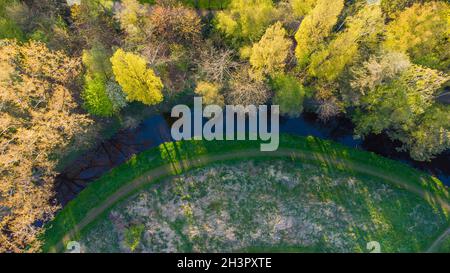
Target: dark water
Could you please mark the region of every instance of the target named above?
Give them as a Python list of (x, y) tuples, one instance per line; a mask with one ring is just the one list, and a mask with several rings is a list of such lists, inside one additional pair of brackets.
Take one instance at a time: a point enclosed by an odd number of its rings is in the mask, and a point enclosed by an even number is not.
[(413, 160), (407, 152), (400, 152), (396, 149), (401, 147), (401, 143), (393, 141), (385, 134), (375, 135), (370, 135), (362, 139), (354, 139), (352, 134), (354, 127), (352, 123), (347, 119), (336, 119), (326, 124), (317, 121), (317, 116), (310, 114), (306, 114), (301, 117), (296, 119), (285, 119), (281, 118), (280, 123), (280, 131), (302, 136), (311, 135), (318, 137), (335, 141), (350, 147), (361, 149), (373, 152), (382, 156), (403, 162), (413, 167), (431, 174), (439, 178), (445, 185), (450, 186), (450, 150), (445, 151), (429, 162), (421, 162)]
[[(91, 182), (99, 177), (112, 168), (124, 162), (133, 155), (171, 140), (170, 131), (170, 125), (173, 121), (169, 116), (157, 115), (147, 119), (136, 128), (119, 131), (114, 137), (99, 144), (99, 146), (83, 155), (66, 167), (56, 179), (56, 189), (58, 202), (63, 205), (72, 199)], [(420, 162), (412, 160), (407, 153), (402, 153), (395, 151), (399, 144), (392, 141), (383, 135), (369, 136), (363, 140), (352, 138), (353, 126), (349, 120), (343, 118), (334, 120), (325, 124), (317, 121), (317, 117), (312, 114), (305, 114), (298, 118), (280, 118), (280, 131), (286, 133), (302, 136), (310, 135), (335, 141), (350, 147), (371, 151), (390, 158), (404, 162), (414, 167), (427, 172), (436, 176), (447, 185), (450, 186), (450, 151), (446, 152), (429, 162)]]

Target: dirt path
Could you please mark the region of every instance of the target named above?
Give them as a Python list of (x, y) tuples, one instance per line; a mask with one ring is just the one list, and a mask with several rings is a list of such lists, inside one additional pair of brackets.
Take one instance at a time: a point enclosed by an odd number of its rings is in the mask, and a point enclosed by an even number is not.
[(441, 244), (443, 240), (444, 240), (448, 237), (446, 236), (450, 236), (450, 227), (442, 233), (432, 244), (427, 250), (426, 252), (428, 253), (432, 253), (436, 251)]
[[(217, 155), (207, 155), (192, 159), (180, 161), (175, 164), (168, 164), (154, 169), (144, 174), (138, 178), (118, 189), (115, 193), (110, 196), (99, 206), (87, 213), (83, 220), (78, 223), (71, 231), (67, 233), (59, 243), (49, 251), (54, 252), (64, 249), (64, 245), (80, 231), (93, 221), (102, 213), (112, 206), (120, 199), (130, 194), (144, 185), (169, 175), (173, 175), (181, 173), (195, 167), (199, 167), (211, 163), (239, 158), (278, 157), (290, 157), (294, 159), (317, 160), (329, 164), (343, 166), (354, 171), (383, 179), (384, 180), (420, 196), (430, 202), (439, 204), (444, 209), (450, 212), (450, 204), (446, 201), (430, 192), (423, 189), (399, 178), (391, 175), (387, 175), (369, 165), (359, 162), (357, 163), (349, 160), (332, 158), (326, 154), (309, 152), (293, 149), (280, 149), (275, 152), (262, 152), (256, 149), (252, 149)], [(433, 244), (438, 243), (443, 234)], [(450, 229), (446, 232), (450, 232)]]

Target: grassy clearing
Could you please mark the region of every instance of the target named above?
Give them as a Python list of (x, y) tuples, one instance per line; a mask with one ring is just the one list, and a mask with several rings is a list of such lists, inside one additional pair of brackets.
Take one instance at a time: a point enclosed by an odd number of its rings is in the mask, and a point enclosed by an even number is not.
[[(259, 149), (260, 142), (256, 141), (184, 141), (180, 142), (163, 144), (158, 147), (136, 155), (124, 164), (115, 168), (93, 183), (65, 207), (48, 226), (44, 238), (45, 244), (42, 251), (47, 251), (59, 242), (68, 231), (72, 230), (75, 225), (82, 220), (89, 211), (98, 206), (112, 194), (123, 186), (146, 173), (160, 166), (177, 163), (181, 160), (192, 160), (199, 156), (224, 154), (246, 149)], [(298, 137), (287, 135), (281, 135), (280, 147), (290, 148), (309, 153), (314, 153), (322, 156), (317, 157), (316, 163), (324, 169), (334, 169), (352, 172), (345, 164), (329, 163), (333, 160), (344, 160), (364, 165), (407, 182), (448, 200), (448, 194), (445, 188), (439, 180), (409, 167), (407, 165), (378, 156), (372, 153), (348, 148), (339, 144), (310, 137)], [(180, 173), (187, 170), (179, 170)], [(436, 204), (431, 204), (436, 207)]]
[(427, 248), (431, 241), (450, 223), (444, 210), (437, 209), (415, 194), (386, 183), (379, 179), (332, 168), (321, 168), (314, 164), (300, 162), (294, 159), (276, 159), (272, 158), (211, 164), (203, 168), (192, 170), (146, 189), (120, 203), (105, 217), (80, 238), (84, 252), (99, 252), (110, 239), (113, 233), (116, 240), (106, 252), (229, 252), (366, 252), (366, 242), (379, 241), (383, 252), (419, 252)]

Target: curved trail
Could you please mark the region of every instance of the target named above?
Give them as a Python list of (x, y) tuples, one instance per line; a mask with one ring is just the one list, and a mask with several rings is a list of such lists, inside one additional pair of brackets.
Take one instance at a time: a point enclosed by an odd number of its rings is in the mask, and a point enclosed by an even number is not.
[[(73, 229), (66, 234), (59, 243), (49, 251), (54, 252), (64, 249), (64, 245), (80, 231), (93, 221), (102, 213), (112, 206), (122, 198), (132, 193), (144, 185), (167, 176), (179, 174), (192, 168), (203, 166), (215, 162), (246, 158), (271, 157), (289, 157), (293, 159), (302, 159), (308, 161), (318, 161), (337, 166), (344, 166), (353, 171), (365, 174), (382, 179), (392, 184), (405, 189), (423, 198), (432, 203), (436, 203), (450, 213), (450, 204), (438, 196), (406, 181), (402, 181), (401, 178), (379, 172), (379, 170), (363, 162), (354, 162), (350, 160), (333, 158), (326, 154), (320, 153), (308, 152), (296, 149), (281, 148), (273, 152), (262, 152), (257, 149), (251, 149), (216, 155), (206, 155), (191, 159), (179, 161), (176, 163), (164, 165), (151, 170), (118, 189), (115, 193), (111, 195), (99, 206), (93, 209), (87, 213), (83, 220), (78, 223)], [(432, 246), (437, 245), (450, 231), (449, 229), (435, 241)]]
[(450, 236), (450, 227), (442, 233), (432, 244), (427, 250), (426, 252), (428, 253), (432, 253), (436, 251), (441, 244), (447, 237), (448, 236)]

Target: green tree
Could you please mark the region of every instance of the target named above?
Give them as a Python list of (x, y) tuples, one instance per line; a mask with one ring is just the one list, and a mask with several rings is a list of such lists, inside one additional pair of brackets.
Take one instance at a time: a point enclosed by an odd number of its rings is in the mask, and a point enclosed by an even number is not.
[(232, 0), (230, 4), (226, 10), (218, 12), (216, 19), (217, 19), (217, 28), (222, 31), (235, 42), (239, 44), (242, 42), (250, 42), (258, 40), (263, 34), (266, 28), (274, 21), (276, 21), (276, 9), (273, 4), (272, 0)]
[(295, 51), (298, 63), (300, 67), (304, 67), (309, 63), (311, 54), (319, 48), (324, 41), (331, 33), (333, 27), (336, 23), (341, 12), (344, 6), (344, 0), (318, 0), (316, 5), (312, 11), (304, 18), (295, 36), (297, 42), (297, 46)]
[(7, 18), (8, 18), (21, 29), (24, 35), (23, 40), (36, 40), (44, 42), (51, 48), (68, 50), (71, 46), (71, 42), (74, 37), (69, 34), (69, 30), (67, 24), (63, 19), (65, 10), (62, 4), (59, 0), (41, 0), (39, 1), (6, 1), (9, 2), (7, 9)]
[(271, 85), (275, 92), (273, 103), (280, 105), (280, 113), (286, 115), (293, 117), (297, 117), (302, 113), (303, 109), (303, 102), (305, 94), (305, 89), (295, 77), (288, 75), (284, 74), (280, 74), (272, 78)]
[(125, 106), (126, 106), (125, 95), (119, 85), (115, 84), (113, 79), (112, 66), (110, 60), (110, 53), (105, 47), (97, 43), (92, 49), (83, 51), (82, 58), (83, 63), (86, 69), (84, 89), (82, 93), (82, 97), (84, 101), (84, 106), (91, 114), (99, 116), (108, 117), (119, 111)]
[(387, 26), (386, 39), (384, 45), (386, 49), (407, 53), (414, 63), (427, 66), (433, 68), (448, 71), (450, 67), (450, 49), (449, 42), (450, 36), (448, 32), (450, 28), (450, 24), (448, 20), (448, 15), (450, 11), (450, 3), (440, 2), (430, 2), (422, 5), (416, 4), (400, 13), (396, 19)]
[(280, 22), (277, 22), (266, 30), (266, 31), (259, 42), (254, 44), (251, 50), (250, 63), (256, 72), (263, 74), (271, 75), (277, 72), (282, 72), (285, 66), (285, 62), (288, 56), (292, 41), (286, 38), (286, 30), (282, 26)]
[(402, 139), (405, 144), (405, 150), (409, 150), (412, 157), (419, 160), (427, 160), (432, 158), (436, 155), (450, 148), (450, 106), (435, 104), (427, 110), (421, 118), (417, 120), (417, 124), (410, 129), (410, 134)]
[(145, 225), (141, 224), (138, 224), (125, 229), (125, 237), (124, 235), (125, 244), (129, 247), (132, 252), (138, 247), (141, 241), (142, 235), (145, 230)]
[(84, 50), (82, 56), (83, 65), (86, 67), (87, 73), (92, 74), (90, 75), (97, 74), (101, 74), (105, 77), (112, 77), (112, 70), (111, 63), (109, 59), (111, 55), (106, 47), (101, 44), (96, 44), (89, 50)]
[(111, 58), (112, 68), (115, 78), (120, 85), (127, 96), (127, 100), (132, 101), (139, 101), (148, 105), (152, 105), (160, 103), (163, 99), (162, 88), (163, 90), (163, 85), (159, 77), (157, 77), (152, 69), (148, 68), (145, 59), (135, 54), (118, 49)]
[(127, 104), (126, 96), (119, 84), (112, 78), (112, 79), (108, 80), (106, 84), (106, 92), (110, 101), (111, 101), (113, 107), (113, 111), (116, 112), (120, 111), (123, 107), (124, 108)]
[(92, 76), (87, 75), (85, 79), (85, 87), (82, 94), (82, 97), (84, 101), (84, 105), (88, 112), (94, 115), (107, 117), (113, 115), (114, 111), (113, 105), (107, 94), (106, 89), (106, 80), (104, 76), (100, 74), (94, 74), (93, 78)]
[[(405, 149), (410, 149), (411, 156), (418, 160), (427, 160), (432, 157), (435, 152), (441, 151), (442, 145), (431, 150), (430, 145), (424, 145), (425, 140), (424, 133), (434, 137), (434, 141), (448, 134), (448, 125), (440, 122), (445, 122), (445, 118), (437, 121), (432, 118), (431, 113), (439, 114), (440, 119), (444, 115), (443, 108), (437, 109), (434, 100), (437, 92), (441, 87), (450, 77), (436, 70), (413, 65), (408, 69), (403, 72), (401, 76), (387, 83), (381, 84), (362, 97), (362, 107), (355, 113), (354, 120), (357, 126), (356, 133), (362, 135), (370, 133), (378, 134), (384, 131), (393, 139), (399, 140), (405, 144)], [(448, 145), (448, 140), (441, 140), (446, 145)], [(421, 142), (415, 143), (416, 140)], [(447, 132), (442, 136), (443, 132)], [(422, 145), (423, 149), (419, 146)]]
[(309, 75), (317, 77), (329, 81), (333, 81), (337, 79), (348, 65), (357, 60), (362, 45), (366, 45), (377, 43), (378, 35), (382, 32), (384, 25), (384, 21), (379, 6), (375, 5), (368, 5), (354, 16), (348, 19), (346, 29), (341, 33), (327, 45), (322, 47), (322, 49), (313, 54), (311, 58), (311, 63), (309, 67)]
[(9, 16), (10, 9), (17, 5), (20, 5), (16, 2), (18, 1), (8, 0), (0, 0), (0, 39), (9, 38), (15, 38), (20, 40), (24, 40), (24, 34), (22, 30), (18, 24), (16, 23), (14, 19)]
[(352, 79), (350, 83), (353, 91), (348, 94), (347, 100), (350, 101), (350, 105), (358, 105), (360, 101), (360, 96), (365, 95), (384, 83), (389, 83), (390, 81), (395, 79), (407, 69), (411, 67), (411, 64), (408, 56), (403, 53), (393, 52), (389, 52), (372, 56), (366, 61), (361, 64), (363, 65), (353, 67), (351, 75)]

